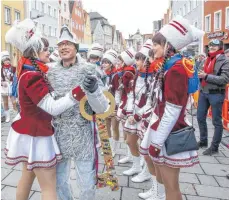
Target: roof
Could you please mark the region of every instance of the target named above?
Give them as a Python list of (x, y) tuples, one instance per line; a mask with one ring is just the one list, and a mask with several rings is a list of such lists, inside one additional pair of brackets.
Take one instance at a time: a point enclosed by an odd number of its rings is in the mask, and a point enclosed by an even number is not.
[(97, 12), (90, 12), (89, 15), (91, 20), (94, 19), (98, 19), (105, 18), (103, 19), (108, 20)]
[(71, 16), (72, 14), (72, 13), (75, 1), (73, 0), (69, 0), (69, 9)]
[(100, 22), (102, 26), (106, 25), (111, 26), (108, 22), (106, 18), (101, 15), (97, 12), (91, 12), (89, 13), (90, 19), (91, 21), (98, 20), (100, 20)]

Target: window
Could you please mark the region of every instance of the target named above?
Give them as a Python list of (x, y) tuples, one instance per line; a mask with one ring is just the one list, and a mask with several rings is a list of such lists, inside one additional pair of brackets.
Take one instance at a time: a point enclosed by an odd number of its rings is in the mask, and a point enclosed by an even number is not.
[(66, 4), (64, 4), (64, 12), (66, 12)]
[(45, 36), (45, 24), (42, 24), (42, 32)]
[(197, 1), (199, 0), (194, 0), (193, 3), (193, 8), (196, 8), (197, 6)]
[(37, 0), (33, 0), (35, 1), (32, 1), (32, 8), (37, 9)]
[(45, 13), (45, 5), (42, 1), (41, 3), (41, 12), (44, 13)]
[(8, 51), (11, 57), (12, 50), (12, 48), (11, 45), (9, 43), (5, 43), (6, 52), (7, 51)]
[(61, 25), (63, 25), (64, 21), (63, 22), (63, 17), (61, 15)]
[(76, 22), (76, 28), (78, 31), (78, 24)]
[(75, 27), (75, 24), (73, 20), (72, 23), (72, 27)]
[(225, 22), (225, 28), (229, 29), (229, 7), (226, 7), (225, 16), (226, 17)]
[(48, 15), (51, 16), (51, 6), (48, 6)]
[(180, 15), (183, 16), (182, 8), (180, 8)]
[(221, 30), (221, 15), (222, 11), (221, 10), (214, 13), (214, 30)]
[(57, 15), (57, 11), (58, 10), (54, 9), (54, 16), (56, 19)]
[(187, 8), (189, 9), (187, 9), (188, 11), (187, 10), (188, 14), (191, 10), (192, 8), (192, 2), (193, 1), (189, 0)]
[(206, 17), (205, 15), (205, 30), (206, 32), (210, 32), (211, 30), (211, 15), (207, 15)]
[(197, 29), (198, 27), (198, 22), (196, 21), (195, 20), (194, 25)]
[(51, 26), (49, 26), (49, 36), (51, 36)]
[(81, 30), (81, 25), (79, 23), (79, 30)]
[(184, 4), (183, 9), (183, 13), (185, 16), (187, 11), (186, 10), (186, 4)]
[(11, 24), (11, 9), (9, 7), (5, 7), (4, 9), (5, 21), (6, 24)]
[(20, 12), (15, 10), (15, 20), (20, 20)]

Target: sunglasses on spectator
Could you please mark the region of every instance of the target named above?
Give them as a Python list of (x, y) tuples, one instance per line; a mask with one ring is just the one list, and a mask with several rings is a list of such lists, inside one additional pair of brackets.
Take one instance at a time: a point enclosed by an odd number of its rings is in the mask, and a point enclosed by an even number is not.
[(221, 42), (221, 41), (217, 39), (214, 39), (209, 42), (209, 46), (219, 46)]

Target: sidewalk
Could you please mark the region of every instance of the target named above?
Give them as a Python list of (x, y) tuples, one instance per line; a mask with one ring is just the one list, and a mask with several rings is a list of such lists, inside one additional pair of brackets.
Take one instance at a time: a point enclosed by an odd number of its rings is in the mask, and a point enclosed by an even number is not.
[[(225, 199), (229, 200), (229, 179), (226, 178), (226, 174), (229, 174), (229, 150), (221, 144), (219, 153), (213, 156), (202, 156), (203, 149), (199, 150), (200, 165), (194, 167), (181, 170), (180, 179), (180, 187), (183, 194), (183, 200), (214, 200)], [(150, 187), (150, 181), (138, 184), (131, 182), (131, 177), (123, 176), (122, 172), (127, 169), (132, 164), (118, 164), (118, 160), (124, 156), (126, 150), (122, 137), (119, 146), (118, 155), (114, 157), (116, 168), (116, 172), (118, 176), (120, 185), (120, 190), (114, 192), (110, 191), (110, 188), (106, 188), (97, 190), (96, 200), (139, 200), (138, 193), (148, 190)], [(21, 166), (12, 167), (5, 164), (5, 156), (3, 151), (7, 137), (10, 125), (10, 123), (2, 123), (1, 142), (2, 142), (1, 153), (1, 170), (2, 174), (1, 178), (2, 182), (1, 188), (2, 192), (1, 200), (15, 200), (16, 191), (16, 187), (21, 174)], [(36, 180), (32, 188), (30, 195), (30, 200), (40, 200), (40, 189), (37, 180)], [(78, 190), (76, 184), (75, 172), (72, 166), (71, 177), (71, 181), (73, 188), (75, 199), (78, 199)], [(209, 137), (209, 141), (212, 141), (213, 131), (213, 126), (210, 119), (208, 119)], [(100, 157), (99, 163), (99, 170), (101, 173), (104, 169), (104, 162), (102, 157)], [(199, 140), (199, 132), (196, 119), (194, 117), (194, 125), (196, 129), (196, 135)], [(228, 132), (224, 131), (224, 134), (229, 134)]]

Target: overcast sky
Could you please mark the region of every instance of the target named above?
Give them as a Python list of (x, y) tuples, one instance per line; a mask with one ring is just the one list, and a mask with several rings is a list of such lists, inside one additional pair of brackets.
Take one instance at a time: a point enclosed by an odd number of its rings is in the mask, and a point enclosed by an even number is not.
[(84, 9), (88, 12), (92, 11), (96, 11), (109, 20), (107, 21), (112, 25), (116, 25), (116, 29), (120, 30), (125, 38), (128, 38), (128, 35), (136, 33), (137, 29), (139, 28), (141, 33), (144, 34), (148, 33), (152, 33), (153, 26), (152, 22), (155, 20), (161, 19), (166, 11), (168, 7), (168, 0), (82, 0)]

